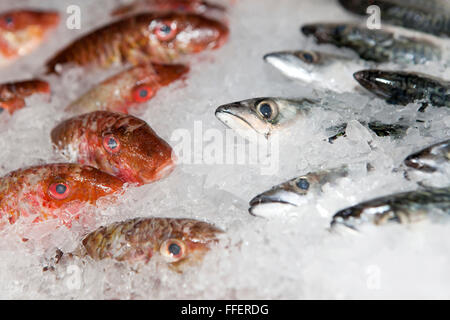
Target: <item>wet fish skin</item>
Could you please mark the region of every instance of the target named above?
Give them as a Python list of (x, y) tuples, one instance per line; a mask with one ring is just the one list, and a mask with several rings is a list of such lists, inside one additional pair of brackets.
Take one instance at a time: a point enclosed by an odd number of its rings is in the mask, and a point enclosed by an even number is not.
[(441, 48), (437, 45), (424, 39), (419, 39), (402, 36), (397, 36), (390, 32), (383, 30), (372, 30), (365, 27), (352, 24), (321, 23), (304, 25), (301, 29), (302, 33), (307, 36), (313, 36), (319, 44), (332, 44), (338, 47), (343, 47), (354, 50), (362, 59), (378, 62), (393, 62), (403, 64), (422, 64), (428, 61), (440, 61), (442, 54)]
[(105, 111), (96, 111), (70, 118), (62, 122), (51, 131), (51, 138), (55, 148), (67, 157), (75, 158), (77, 162), (93, 166), (118, 177), (126, 182), (140, 185), (158, 180), (168, 175), (174, 168), (174, 158), (171, 147), (155, 133), (145, 121), (130, 115)]
[(294, 178), (273, 187), (269, 190), (262, 193), (253, 198), (249, 203), (250, 207), (248, 212), (252, 215), (269, 218), (269, 217), (273, 216), (273, 213), (277, 214), (284, 209), (288, 210), (294, 207), (300, 206), (304, 203), (306, 195), (311, 195), (318, 196), (322, 191), (322, 187), (327, 183), (334, 183), (339, 179), (348, 176), (348, 170), (347, 166), (342, 166), (342, 167), (308, 173), (304, 175)]
[[(405, 136), (406, 132), (409, 127), (405, 125), (399, 123), (389, 124), (383, 123), (379, 121), (372, 121), (367, 123), (363, 121), (358, 121), (363, 125), (367, 127), (372, 131), (379, 137), (388, 137), (386, 136), (392, 137), (395, 139), (399, 139)], [(347, 123), (344, 123), (337, 126), (332, 127), (327, 129), (329, 131), (337, 131), (337, 133), (327, 139), (331, 143), (341, 136), (345, 136), (346, 134)]]
[(429, 213), (435, 210), (439, 210), (446, 214), (450, 213), (450, 186), (443, 188), (430, 188), (414, 191), (398, 193), (366, 201), (339, 211), (332, 217), (331, 227), (342, 225), (357, 230), (357, 227), (360, 223), (369, 222), (379, 226), (388, 222), (411, 223), (420, 220)]
[(259, 97), (240, 101), (222, 105), (217, 108), (215, 112), (216, 117), (227, 126), (238, 131), (255, 131), (267, 138), (276, 130), (285, 127), (298, 118), (306, 115), (315, 102), (308, 99), (298, 99), (298, 100), (273, 97)]
[(52, 11), (45, 11), (22, 9), (18, 9), (0, 13), (0, 66), (7, 65), (21, 57), (27, 55), (39, 46), (44, 40), (49, 32), (57, 27), (60, 20), (60, 16), (58, 12)]
[(128, 14), (132, 12), (155, 11), (173, 11), (188, 12), (200, 14), (207, 14), (210, 12), (214, 12), (216, 11), (221, 12), (225, 12), (225, 7), (217, 4), (210, 3), (206, 1), (196, 0), (137, 0), (128, 5), (124, 5), (120, 6), (113, 10), (112, 15), (115, 16), (119, 15)]
[(135, 66), (128, 69), (107, 79), (98, 85), (88, 91), (66, 108), (67, 111), (78, 114), (100, 110), (128, 113), (129, 108), (150, 100), (157, 92), (161, 87), (166, 86), (179, 79), (189, 71), (189, 67), (179, 64), (160, 64), (154, 63)]
[(96, 260), (111, 259), (131, 263), (141, 262), (148, 263), (153, 256), (161, 255), (173, 270), (181, 272), (185, 266), (200, 262), (205, 254), (210, 250), (210, 246), (218, 241), (218, 237), (223, 231), (208, 223), (191, 219), (159, 218), (137, 218), (114, 223), (101, 227), (88, 235), (82, 240), (82, 247), (80, 251)]
[(0, 84), (0, 112), (4, 110), (8, 111), (11, 114), (20, 109), (25, 107), (25, 98), (30, 96), (34, 94), (50, 94), (50, 85), (45, 81), (38, 79), (31, 79), (31, 80), (3, 83), (5, 84)]
[(382, 21), (392, 24), (428, 33), (439, 36), (450, 36), (450, 10), (445, 11), (445, 8), (436, 9), (429, 9), (417, 7), (413, 5), (403, 4), (400, 2), (381, 0), (338, 0), (343, 7), (352, 12), (361, 15), (366, 15), (366, 8), (374, 4), (380, 8)]
[(197, 53), (207, 49), (213, 49), (218, 48), (226, 42), (229, 32), (227, 27), (220, 22), (195, 14), (171, 12), (167, 13), (145, 13), (129, 16), (93, 31), (79, 38), (58, 53), (47, 62), (48, 73), (58, 72), (56, 67), (68, 64), (104, 68), (108, 68), (113, 65), (119, 65), (127, 63), (135, 65), (151, 62), (164, 63), (171, 63), (185, 55)]
[(450, 107), (450, 83), (446, 81), (421, 74), (412, 72), (396, 71), (388, 71), (371, 69), (359, 71), (354, 74), (354, 78), (365, 88), (379, 97), (385, 99), (387, 103), (392, 104), (405, 105), (414, 102), (420, 101), (426, 104), (438, 107)]
[(308, 83), (313, 83), (330, 90), (341, 92), (353, 91), (355, 85), (353, 80), (349, 75), (361, 69), (361, 64), (356, 63), (351, 59), (347, 57), (317, 51), (305, 50), (297, 50), (293, 51), (286, 51), (272, 52), (264, 55), (263, 59), (289, 78), (302, 81)]
[[(57, 163), (36, 166), (15, 170), (0, 178), (0, 216), (2, 220), (6, 219), (11, 224), (28, 217), (35, 223), (43, 222), (48, 220), (57, 219), (59, 225), (64, 225), (70, 228), (73, 221), (79, 218), (79, 210), (87, 204), (96, 204), (97, 200), (103, 197), (117, 193), (122, 190), (123, 182), (117, 178), (92, 167), (77, 164)], [(63, 194), (59, 194), (62, 190), (66, 190)]]
[(410, 155), (404, 160), (404, 164), (409, 168), (417, 170), (428, 173), (432, 173), (437, 171), (444, 165), (450, 164), (450, 140), (446, 140), (427, 147)]

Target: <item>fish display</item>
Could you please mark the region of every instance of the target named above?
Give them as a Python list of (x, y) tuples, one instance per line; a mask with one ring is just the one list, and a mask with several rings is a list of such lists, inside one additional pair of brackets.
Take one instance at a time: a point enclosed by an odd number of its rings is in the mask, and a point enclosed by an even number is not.
[(389, 222), (406, 223), (413, 223), (421, 220), (433, 213), (443, 213), (447, 215), (450, 213), (450, 187), (442, 188), (428, 188), (420, 190), (398, 193), (373, 199), (339, 211), (332, 218), (331, 226), (343, 225), (355, 230), (364, 223), (370, 223), (376, 225), (382, 225)]
[(48, 73), (60, 72), (54, 68), (60, 69), (67, 64), (104, 68), (114, 65), (120, 65), (128, 63), (135, 65), (151, 62), (164, 63), (170, 63), (185, 55), (197, 53), (205, 50), (218, 48), (226, 42), (229, 32), (227, 27), (219, 22), (196, 14), (173, 12), (167, 13), (145, 13), (129, 16), (93, 31), (83, 36), (66, 47), (47, 62)]
[(45, 81), (38, 79), (33, 79), (29, 80), (13, 82), (0, 84), (0, 112), (4, 111), (4, 110), (11, 114), (20, 109), (25, 107), (25, 98), (30, 96), (34, 94), (44, 94), (48, 95), (50, 92), (50, 85)]
[(398, 1), (386, 0), (339, 0), (339, 3), (346, 9), (354, 13), (361, 15), (366, 15), (366, 11), (369, 6), (374, 5), (379, 6), (381, 20), (388, 23), (428, 33), (439, 36), (450, 36), (450, 9), (447, 10), (443, 7), (439, 8), (431, 8), (419, 7)]
[(93, 260), (113, 259), (130, 263), (135, 263), (139, 262), (148, 263), (153, 256), (160, 256), (173, 270), (181, 272), (184, 267), (199, 263), (214, 243), (218, 242), (218, 237), (223, 231), (208, 223), (191, 219), (159, 218), (137, 218), (115, 223), (99, 228), (85, 237), (82, 241), (82, 245), (79, 255), (89, 255)]
[(383, 30), (369, 29), (364, 26), (359, 26), (354, 24), (336, 23), (319, 23), (305, 25), (300, 29), (304, 35), (314, 37), (319, 44), (331, 44), (336, 46), (350, 49), (354, 51), (363, 59), (378, 62), (393, 62), (401, 64), (422, 64), (428, 61), (440, 61), (442, 57), (442, 48), (438, 45), (428, 40), (409, 37), (395, 34), (391, 32)]
[(328, 183), (336, 183), (337, 180), (348, 175), (348, 169), (346, 165), (342, 167), (314, 172), (310, 172), (306, 174), (289, 180), (273, 187), (269, 190), (260, 194), (252, 199), (250, 203), (249, 213), (253, 215), (268, 218), (279, 217), (287, 214), (293, 211), (298, 211), (300, 207), (313, 199), (317, 198), (322, 192), (322, 187)]
[(52, 11), (24, 10), (14, 10), (0, 13), (0, 66), (7, 65), (21, 57), (27, 55), (41, 45), (50, 31), (54, 29), (58, 26), (60, 18), (59, 13)]
[(347, 57), (323, 52), (306, 50), (299, 50), (295, 51), (282, 51), (269, 53), (264, 56), (264, 60), (290, 79), (299, 80), (306, 83), (310, 83), (322, 88), (342, 93), (345, 92), (354, 91), (355, 86), (354, 79), (350, 76), (357, 71), (363, 68), (362, 64)]
[(95, 205), (98, 199), (117, 193), (122, 190), (123, 183), (120, 179), (92, 167), (78, 164), (57, 163), (36, 166), (15, 170), (0, 178), (0, 216), (2, 221), (0, 225), (13, 224), (19, 221), (34, 223), (39, 223), (50, 220), (57, 220), (58, 225), (64, 225), (70, 228), (73, 221), (78, 219), (80, 210), (88, 204)]
[(98, 85), (92, 88), (75, 101), (70, 104), (66, 109), (67, 111), (78, 114), (101, 110), (128, 113), (129, 108), (148, 101), (155, 96), (158, 90), (162, 87), (166, 86), (179, 79), (189, 71), (189, 67), (179, 64), (153, 64), (137, 65), (107, 79)]
[[(274, 132), (284, 130), (289, 127), (295, 125), (296, 121), (302, 118), (306, 118), (312, 108), (323, 107), (320, 102), (308, 99), (287, 99), (275, 97), (264, 97), (262, 98), (253, 98), (219, 106), (215, 112), (217, 118), (228, 127), (232, 129), (245, 138), (249, 140), (255, 140), (252, 134), (254, 133), (264, 136), (267, 140)], [(392, 124), (388, 124), (377, 121), (371, 121), (367, 123), (364, 121), (358, 121), (367, 127), (380, 137), (391, 136), (395, 138), (400, 138), (404, 136), (409, 126), (400, 123)], [(332, 126), (326, 129), (333, 135), (328, 139), (330, 143), (339, 137), (345, 135), (347, 124), (343, 123), (336, 126)]]
[(404, 160), (404, 164), (409, 168), (423, 172), (428, 173), (432, 173), (438, 171), (444, 171), (444, 167), (449, 169), (450, 161), (450, 140), (446, 140), (427, 147), (410, 155)]
[(56, 149), (70, 159), (83, 164), (90, 165), (118, 177), (126, 182), (140, 185), (158, 180), (168, 175), (174, 168), (174, 158), (171, 147), (153, 131), (145, 121), (130, 115), (105, 111), (97, 111), (70, 118), (62, 122), (51, 131), (51, 139)]
[(137, 0), (129, 4), (120, 6), (113, 10), (112, 15), (116, 16), (119, 15), (129, 14), (133, 12), (158, 11), (175, 11), (188, 12), (200, 14), (204, 15), (208, 15), (216, 13), (224, 13), (225, 7), (218, 4), (210, 3), (206, 1), (200, 0)]
[(414, 102), (422, 102), (424, 107), (429, 105), (439, 107), (450, 107), (450, 83), (446, 81), (421, 74), (412, 72), (396, 71), (370, 70), (363, 70), (355, 73), (354, 78), (365, 88), (377, 96), (385, 100), (388, 104), (405, 105)]

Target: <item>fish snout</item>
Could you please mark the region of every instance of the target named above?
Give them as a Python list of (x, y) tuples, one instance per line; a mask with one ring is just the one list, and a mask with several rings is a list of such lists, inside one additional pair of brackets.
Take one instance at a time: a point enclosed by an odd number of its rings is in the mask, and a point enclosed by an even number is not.
[(318, 29), (317, 26), (313, 25), (305, 25), (300, 28), (301, 32), (306, 36), (308, 36), (315, 35)]
[(167, 85), (176, 80), (180, 78), (189, 71), (189, 67), (185, 65), (181, 64), (154, 64), (153, 66), (160, 79), (161, 85)]
[(55, 27), (59, 24), (60, 20), (60, 14), (57, 12), (42, 12), (41, 15), (40, 20), (42, 25), (46, 27), (51, 28)]
[(296, 195), (284, 190), (275, 189), (271, 189), (254, 197), (249, 203), (250, 206), (249, 211), (250, 214), (256, 216), (265, 217), (267, 218), (275, 215), (279, 215), (281, 211), (282, 212), (291, 211), (296, 209), (297, 205), (295, 199), (297, 197)]

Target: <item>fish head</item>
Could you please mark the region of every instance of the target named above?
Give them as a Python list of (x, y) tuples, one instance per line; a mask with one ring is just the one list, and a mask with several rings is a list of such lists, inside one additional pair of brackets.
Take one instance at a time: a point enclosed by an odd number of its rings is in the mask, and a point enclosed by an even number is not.
[(404, 164), (409, 168), (413, 169), (427, 173), (431, 173), (435, 172), (444, 167), (448, 167), (450, 163), (450, 139), (442, 142), (438, 143), (410, 155), (404, 160)]
[(247, 133), (256, 133), (262, 135), (267, 138), (278, 128), (286, 126), (308, 112), (310, 107), (315, 102), (307, 99), (296, 100), (268, 97), (254, 98), (223, 105), (218, 107), (215, 112), (216, 117), (227, 126), (245, 137)]
[(184, 54), (197, 53), (207, 49), (215, 49), (220, 47), (228, 40), (229, 31), (227, 27), (220, 22), (200, 15), (188, 13), (178, 13), (172, 12), (153, 19), (149, 26), (150, 35), (150, 39), (161, 46), (173, 49)]
[(263, 59), (289, 77), (299, 79), (306, 82), (310, 82), (313, 81), (313, 72), (315, 72), (317, 66), (323, 64), (324, 55), (318, 52), (314, 51), (298, 50), (300, 51), (285, 51), (269, 53), (264, 56)]
[(171, 219), (167, 222), (168, 226), (164, 230), (158, 244), (160, 254), (171, 266), (176, 271), (181, 272), (185, 266), (191, 265), (199, 262), (210, 249), (211, 245), (219, 241), (218, 237), (223, 231), (216, 227), (208, 223), (200, 221), (188, 219)]
[(301, 32), (306, 36), (312, 36), (316, 39), (318, 43), (327, 43), (338, 44), (341, 38), (345, 36), (348, 32), (348, 26), (344, 24), (325, 23), (319, 24), (308, 24), (301, 27)]
[(51, 164), (31, 169), (35, 178), (29, 178), (32, 180), (36, 179), (36, 186), (40, 188), (39, 194), (41, 194), (43, 202), (48, 204), (51, 209), (66, 209), (73, 206), (77, 206), (81, 203), (88, 203), (95, 204), (99, 198), (115, 193), (121, 190), (123, 186), (123, 182), (119, 179), (109, 174), (99, 170), (93, 167), (76, 164)]
[(97, 163), (101, 169), (116, 175), (126, 182), (141, 184), (149, 183), (160, 179), (166, 176), (173, 170), (175, 165), (171, 147), (153, 131), (147, 123), (142, 120), (132, 116), (124, 115), (121, 117), (111, 117), (112, 121), (105, 121), (104, 124), (97, 133), (97, 143), (99, 151)]
[(400, 73), (393, 73), (388, 71), (376, 70), (362, 70), (357, 72), (353, 75), (356, 81), (362, 86), (369, 91), (378, 96), (386, 99), (390, 98), (394, 92), (397, 92), (396, 88), (404, 88), (403, 81)]

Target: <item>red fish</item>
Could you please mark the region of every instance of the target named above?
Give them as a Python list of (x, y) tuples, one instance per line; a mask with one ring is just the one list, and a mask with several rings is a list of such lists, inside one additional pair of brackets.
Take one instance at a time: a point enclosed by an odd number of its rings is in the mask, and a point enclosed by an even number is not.
[(0, 179), (0, 218), (8, 220), (11, 225), (22, 219), (29, 218), (34, 224), (48, 220), (57, 219), (59, 225), (65, 225), (70, 228), (73, 221), (79, 218), (79, 210), (88, 203), (94, 205), (99, 198), (118, 192), (123, 187), (123, 182), (117, 178), (92, 167), (75, 164), (47, 164), (18, 170), (11, 172)]
[(197, 53), (207, 49), (218, 48), (226, 41), (229, 32), (227, 27), (220, 22), (195, 14), (170, 12), (168, 13), (146, 13), (130, 16), (96, 30), (80, 38), (58, 53), (47, 64), (48, 72), (55, 72), (59, 70), (58, 66), (69, 64), (81, 66), (95, 66), (104, 68), (125, 63), (136, 65), (151, 62), (167, 63), (175, 61), (184, 55)]
[(23, 108), (25, 105), (25, 98), (30, 96), (34, 94), (50, 94), (50, 87), (48, 83), (44, 81), (37, 79), (30, 80), (0, 84), (0, 111), (7, 110), (11, 115), (17, 110)]
[(111, 15), (119, 15), (128, 14), (132, 12), (155, 11), (173, 11), (188, 12), (200, 14), (207, 14), (216, 12), (223, 13), (226, 8), (220, 5), (211, 3), (201, 0), (138, 0), (128, 5), (124, 5), (120, 6), (113, 11)]
[(152, 130), (146, 122), (131, 115), (106, 111), (96, 111), (71, 118), (62, 122), (51, 131), (51, 138), (56, 148), (60, 150), (63, 154), (80, 163), (91, 165), (116, 176), (126, 182), (133, 183), (140, 185), (158, 180), (169, 174), (174, 168), (174, 160), (172, 156), (172, 148)]
[(49, 31), (56, 28), (60, 21), (59, 13), (50, 11), (22, 10), (16, 10), (0, 14), (0, 66), (7, 64), (21, 56), (27, 55), (41, 44)]
[(161, 87), (166, 86), (178, 79), (190, 69), (186, 66), (178, 64), (146, 64), (130, 68), (106, 80), (90, 90), (67, 107), (68, 111), (76, 113), (82, 113), (100, 110), (114, 111), (128, 113), (128, 109), (136, 104), (143, 103), (154, 97), (157, 92)]

